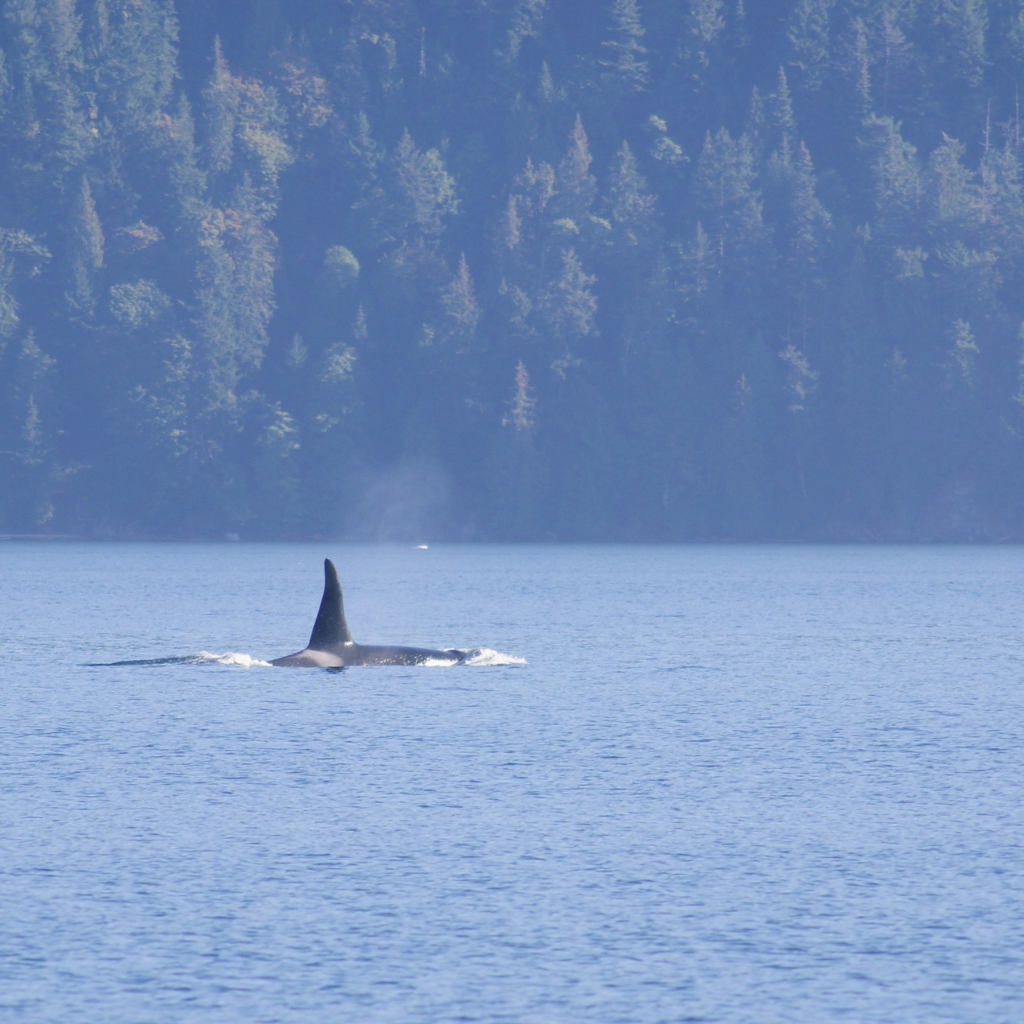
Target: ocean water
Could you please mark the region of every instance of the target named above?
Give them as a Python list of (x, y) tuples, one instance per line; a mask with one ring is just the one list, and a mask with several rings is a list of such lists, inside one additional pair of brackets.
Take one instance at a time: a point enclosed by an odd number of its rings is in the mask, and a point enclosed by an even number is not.
[[(229, 1024), (233, 1022), (507, 1022), (513, 1024), (704, 1022), (988, 1023), (1024, 1020), (1024, 548), (449, 546), (3, 543), (0, 547), (0, 1020), (50, 1024)], [(359, 641), (478, 649), (493, 664), (333, 671), (263, 668), (257, 662), (302, 648), (318, 607), (325, 555), (339, 566), (350, 627)]]

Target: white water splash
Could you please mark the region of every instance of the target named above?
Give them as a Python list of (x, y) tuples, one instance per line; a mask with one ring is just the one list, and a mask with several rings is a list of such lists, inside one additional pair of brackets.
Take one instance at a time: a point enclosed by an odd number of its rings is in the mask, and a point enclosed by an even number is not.
[[(247, 668), (272, 667), (271, 663), (240, 652), (228, 652), (221, 654), (202, 651), (181, 660), (194, 664), (217, 664)], [(503, 653), (485, 647), (468, 649), (465, 658), (460, 664), (471, 666), (510, 666), (527, 664), (526, 659)], [(458, 663), (447, 660), (435, 659), (427, 659), (419, 664), (424, 667), (446, 667)]]
[(272, 667), (270, 662), (254, 658), (247, 654), (235, 652), (229, 652), (222, 654), (215, 654), (201, 650), (195, 657), (196, 661), (200, 663), (215, 663), (246, 668), (261, 667)]
[(527, 660), (511, 655), (504, 654), (488, 648), (474, 648), (465, 650), (465, 657), (462, 661), (456, 662), (445, 660), (428, 658), (418, 663), (421, 667), (439, 667), (456, 665), (479, 666), (496, 666), (525, 665)]
[(476, 648), (467, 650), (464, 664), (474, 666), (499, 666), (522, 665), (527, 664), (526, 659), (503, 653), (487, 648)]

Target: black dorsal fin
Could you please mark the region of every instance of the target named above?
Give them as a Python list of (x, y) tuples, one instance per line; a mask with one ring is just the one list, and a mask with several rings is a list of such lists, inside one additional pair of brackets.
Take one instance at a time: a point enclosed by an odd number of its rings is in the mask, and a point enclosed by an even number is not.
[(324, 591), (319, 610), (307, 649), (320, 650), (327, 650), (335, 646), (354, 643), (346, 622), (343, 606), (341, 587), (335, 567), (329, 559), (325, 559), (324, 566), (325, 580)]

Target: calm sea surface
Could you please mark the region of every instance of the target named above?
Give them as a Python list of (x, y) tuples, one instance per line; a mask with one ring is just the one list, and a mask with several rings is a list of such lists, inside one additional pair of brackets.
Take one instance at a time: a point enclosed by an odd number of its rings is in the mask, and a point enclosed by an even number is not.
[[(0, 1019), (38, 1024), (223, 1024), (233, 1022), (599, 1024), (689, 1022), (1017, 1023), (1024, 1014), (1024, 548), (667, 547), (77, 544), (0, 543)], [(485, 648), (526, 659), (526, 665), (314, 670), (244, 667), (211, 661), (113, 666), (94, 663), (231, 653), (264, 660), (304, 647), (318, 606), (325, 555), (339, 566), (351, 631), (360, 641)]]

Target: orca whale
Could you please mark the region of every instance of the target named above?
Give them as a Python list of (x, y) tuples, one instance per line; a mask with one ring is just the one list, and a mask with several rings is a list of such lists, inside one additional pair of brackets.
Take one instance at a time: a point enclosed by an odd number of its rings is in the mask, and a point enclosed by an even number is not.
[(329, 559), (324, 560), (325, 585), (320, 606), (307, 647), (297, 653), (273, 660), (271, 665), (283, 667), (311, 667), (334, 668), (348, 666), (383, 665), (418, 665), (427, 662), (455, 664), (464, 660), (468, 653), (460, 650), (438, 650), (392, 646), (359, 645), (354, 642), (345, 619), (340, 583), (335, 567)]

